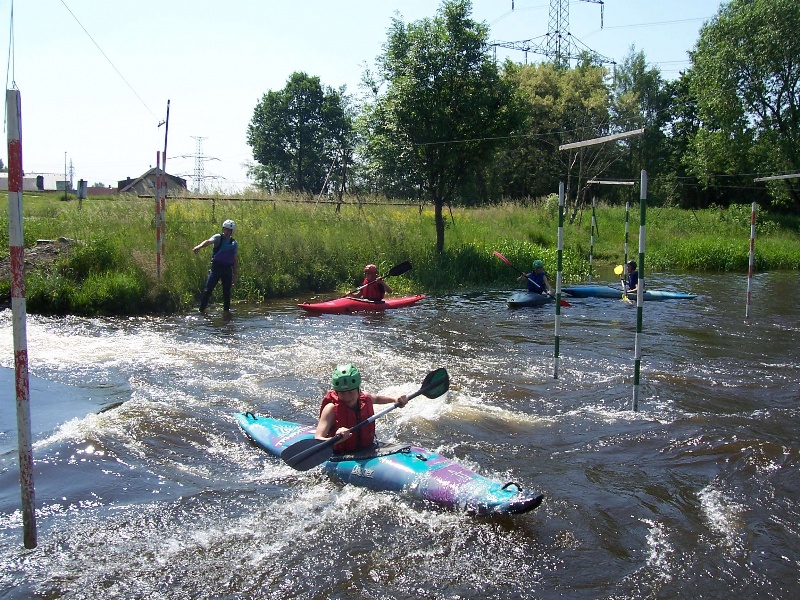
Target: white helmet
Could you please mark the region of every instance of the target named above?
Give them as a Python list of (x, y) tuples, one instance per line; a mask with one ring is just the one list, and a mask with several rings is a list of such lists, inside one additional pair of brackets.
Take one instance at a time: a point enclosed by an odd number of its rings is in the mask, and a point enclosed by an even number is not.
[(225, 220), (222, 224), (222, 228), (225, 229), (230, 229), (232, 233), (234, 230), (235, 232), (235, 223), (233, 220), (227, 219), (229, 220)]

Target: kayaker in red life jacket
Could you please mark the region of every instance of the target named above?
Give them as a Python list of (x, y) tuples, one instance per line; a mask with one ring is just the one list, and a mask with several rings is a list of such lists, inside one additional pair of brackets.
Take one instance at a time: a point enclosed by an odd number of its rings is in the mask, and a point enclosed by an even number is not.
[(387, 284), (383, 278), (378, 278), (377, 273), (377, 266), (373, 264), (367, 264), (364, 269), (365, 277), (363, 281), (362, 286), (357, 292), (348, 294), (349, 297), (362, 298), (379, 302), (382, 301), (386, 293), (392, 293), (392, 288)]
[(329, 439), (338, 434), (343, 434), (343, 440), (333, 446), (335, 453), (350, 453), (375, 447), (375, 426), (374, 421), (363, 426), (354, 432), (346, 432), (350, 428), (374, 415), (373, 405), (395, 403), (401, 408), (408, 402), (405, 395), (395, 398), (387, 396), (362, 393), (360, 389), (361, 377), (357, 368), (351, 363), (336, 366), (331, 378), (332, 389), (327, 392), (322, 402), (318, 424), (315, 433), (315, 439), (324, 440)]

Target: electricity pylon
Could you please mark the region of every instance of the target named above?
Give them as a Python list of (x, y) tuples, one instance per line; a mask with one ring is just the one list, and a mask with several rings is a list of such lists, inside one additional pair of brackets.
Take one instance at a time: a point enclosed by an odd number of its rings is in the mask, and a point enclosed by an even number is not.
[[(539, 39), (531, 39), (513, 42), (494, 42), (492, 46), (531, 52), (543, 55), (551, 59), (557, 68), (569, 68), (569, 61), (588, 57), (599, 64), (616, 64), (614, 60), (606, 57), (590, 49), (571, 34), (569, 30), (569, 0), (550, 0), (548, 27), (548, 31), (543, 42)], [(595, 3), (601, 5), (601, 29), (603, 24), (603, 18), (604, 0), (582, 0), (580, 1)]]

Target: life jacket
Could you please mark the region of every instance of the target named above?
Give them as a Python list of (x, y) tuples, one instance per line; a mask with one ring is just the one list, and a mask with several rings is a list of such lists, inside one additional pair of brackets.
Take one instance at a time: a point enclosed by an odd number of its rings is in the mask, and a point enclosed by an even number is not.
[(362, 288), (362, 298), (373, 300), (382, 300), (385, 295), (385, 291), (382, 280), (377, 279), (370, 283), (369, 279), (365, 278), (362, 285), (366, 285), (367, 286)]
[[(320, 415), (327, 404), (334, 403), (335, 425), (325, 433), (325, 437), (331, 437), (335, 435), (338, 428), (342, 427), (349, 428), (374, 415), (373, 403), (369, 394), (360, 393), (357, 406), (355, 410), (347, 406), (344, 402), (339, 402), (337, 391), (329, 390), (323, 399), (320, 411)], [(341, 453), (349, 453), (372, 447), (374, 443), (375, 427), (374, 421), (359, 428), (349, 438), (334, 445), (334, 452)]]
[(528, 286), (528, 291), (544, 294), (546, 289), (544, 283), (544, 279), (546, 274), (544, 272), (538, 273), (534, 271), (529, 274), (527, 280)]
[(215, 240), (212, 252), (211, 264), (225, 265), (230, 266), (234, 265), (238, 251), (238, 244), (232, 236), (227, 241), (222, 234), (215, 234)]

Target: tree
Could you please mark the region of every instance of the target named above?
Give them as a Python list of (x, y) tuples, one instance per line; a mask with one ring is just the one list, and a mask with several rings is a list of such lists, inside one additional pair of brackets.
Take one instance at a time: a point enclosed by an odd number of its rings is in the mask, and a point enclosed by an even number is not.
[(488, 50), (488, 26), (470, 20), (471, 4), (470, 0), (445, 0), (433, 19), (426, 19), (406, 25), (397, 18), (393, 19), (384, 53), (378, 59), (379, 76), (387, 85), (385, 93), (378, 95), (374, 103), (365, 107), (369, 143), (366, 150), (388, 178), (404, 177), (407, 184), (420, 186), (435, 204), (436, 252), (444, 251), (444, 231), (443, 206), (453, 200), (461, 184), (490, 159), (498, 142), (496, 137), (509, 134), (510, 89), (501, 80), (496, 66)]
[(347, 165), (352, 154), (352, 119), (345, 108), (344, 90), (323, 89), (319, 79), (300, 72), (294, 72), (283, 90), (267, 92), (255, 108), (253, 118), (248, 127), (247, 143), (253, 148), (254, 159), (259, 164), (251, 167), (250, 172), (260, 186), (274, 191), (283, 189), (308, 193), (320, 193), (331, 181), (330, 175), (336, 165)]
[(645, 128), (644, 134), (631, 142), (631, 152), (623, 168), (617, 170), (619, 175), (629, 178), (634, 177), (643, 169), (661, 174), (668, 154), (666, 139), (666, 127), (671, 115), (670, 110), (670, 92), (658, 68), (648, 66), (643, 52), (631, 47), (628, 55), (618, 67), (614, 80), (612, 107), (614, 122), (621, 131)]
[[(752, 173), (753, 169), (771, 173), (780, 172), (797, 173), (800, 169), (800, 36), (797, 31), (800, 20), (800, 4), (795, 0), (730, 0), (701, 31), (697, 45), (691, 54), (693, 62), (691, 84), (693, 93), (697, 99), (702, 128), (692, 142), (687, 160), (692, 171), (704, 182), (710, 182), (715, 174)], [(780, 184), (795, 208), (800, 208), (800, 180), (785, 180)]]
[[(542, 196), (556, 191), (561, 175), (569, 169), (570, 155), (558, 151), (559, 146), (565, 142), (595, 137), (608, 133), (609, 118), (608, 105), (609, 90), (604, 81), (605, 69), (585, 61), (573, 69), (561, 68), (550, 62), (524, 66), (506, 62), (504, 73), (513, 86), (524, 117), (519, 129), (520, 137), (513, 140), (498, 157), (498, 167), (505, 179), (504, 194), (519, 197)], [(603, 162), (595, 150), (590, 162)], [(601, 146), (600, 151), (605, 152), (606, 148)]]

